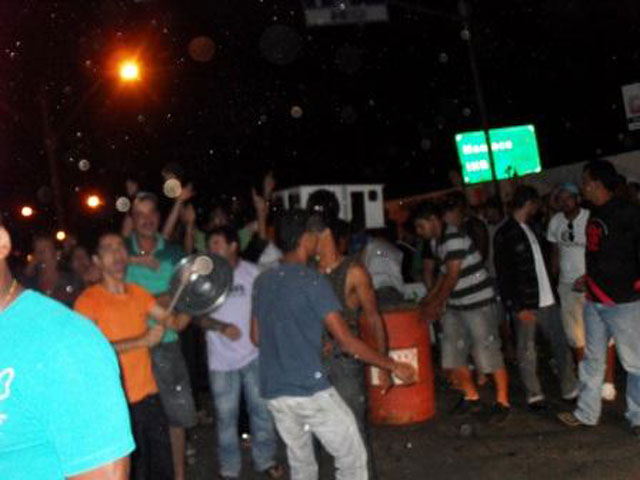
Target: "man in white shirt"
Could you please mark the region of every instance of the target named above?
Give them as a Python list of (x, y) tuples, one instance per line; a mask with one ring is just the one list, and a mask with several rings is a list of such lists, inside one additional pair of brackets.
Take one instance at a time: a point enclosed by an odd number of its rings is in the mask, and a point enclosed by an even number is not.
[(220, 473), (218, 478), (227, 479), (239, 478), (242, 463), (237, 429), (241, 393), (244, 393), (251, 425), (252, 447), (253, 460), (256, 471), (264, 472), (268, 478), (282, 478), (283, 468), (275, 462), (276, 438), (272, 417), (259, 390), (258, 350), (250, 340), (252, 290), (254, 281), (260, 272), (256, 266), (239, 258), (239, 242), (237, 232), (230, 227), (220, 227), (210, 233), (207, 244), (208, 251), (227, 259), (233, 269), (233, 285), (224, 303), (208, 316), (197, 320), (198, 324), (207, 330), (206, 335), (211, 388), (217, 416), (218, 452)]
[[(589, 218), (589, 211), (580, 207), (578, 186), (571, 183), (565, 183), (558, 189), (557, 198), (561, 210), (551, 218), (547, 231), (547, 239), (552, 245), (552, 272), (554, 277), (558, 279), (558, 293), (560, 300), (563, 326), (570, 346), (574, 351), (575, 358), (577, 363), (583, 360), (585, 345), (585, 330), (583, 316), (585, 301), (585, 293), (579, 282), (586, 273), (585, 264), (586, 229)], [(614, 400), (616, 395), (614, 380), (615, 353), (612, 344), (609, 349), (613, 355), (609, 355), (609, 359), (602, 394), (603, 398), (610, 401)]]

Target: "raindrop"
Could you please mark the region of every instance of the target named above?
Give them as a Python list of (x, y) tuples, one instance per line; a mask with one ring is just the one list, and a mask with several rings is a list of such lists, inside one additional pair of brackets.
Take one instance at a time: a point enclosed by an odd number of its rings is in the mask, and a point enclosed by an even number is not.
[(279, 65), (286, 65), (292, 63), (297, 57), (302, 47), (302, 41), (299, 34), (293, 28), (283, 25), (272, 25), (265, 30), (260, 39), (259, 45), (262, 56), (269, 62)]
[(216, 46), (213, 40), (207, 36), (198, 36), (191, 40), (188, 46), (188, 51), (191, 58), (196, 61), (204, 63), (210, 61), (214, 57), (216, 50)]
[(129, 211), (131, 204), (130, 200), (126, 197), (122, 196), (117, 199), (116, 204), (116, 209), (120, 212), (124, 213)]
[(431, 149), (432, 143), (430, 139), (424, 138), (423, 138), (420, 143), (422, 150), (427, 151)]
[(37, 193), (37, 197), (39, 201), (45, 204), (50, 203), (52, 200), (52, 193), (51, 189), (47, 186), (43, 186), (38, 189)]
[(179, 180), (175, 178), (170, 178), (164, 183), (163, 188), (163, 193), (169, 198), (177, 198), (182, 193), (182, 188), (181, 184)]
[(340, 122), (347, 124), (351, 124), (355, 123), (358, 117), (358, 113), (354, 107), (350, 105), (345, 105), (347, 106), (342, 107), (340, 111)]
[(261, 116), (260, 114), (259, 120), (261, 123), (265, 123), (268, 119), (268, 116), (266, 114), (262, 114)]
[(296, 106), (291, 107), (290, 113), (293, 118), (298, 119), (302, 117), (303, 115), (303, 110), (300, 106), (294, 105)]
[(76, 137), (78, 138), (82, 138), (83, 134), (81, 131), (77, 131), (76, 133)]
[(140, 123), (144, 123), (146, 121), (146, 117), (142, 114), (139, 114), (137, 117), (137, 121)]
[(360, 49), (351, 45), (344, 45), (337, 50), (335, 61), (338, 69), (343, 72), (349, 74), (354, 74), (363, 66), (362, 52)]
[(463, 116), (468, 117), (471, 115), (471, 109), (467, 107), (465, 107), (462, 111)]
[(445, 64), (443, 63), (447, 63), (449, 60), (449, 58), (447, 54), (443, 52), (444, 53), (440, 53), (439, 58), (439, 62)]
[(91, 166), (89, 161), (86, 159), (81, 159), (78, 163), (78, 168), (82, 171), (87, 171), (89, 170)]

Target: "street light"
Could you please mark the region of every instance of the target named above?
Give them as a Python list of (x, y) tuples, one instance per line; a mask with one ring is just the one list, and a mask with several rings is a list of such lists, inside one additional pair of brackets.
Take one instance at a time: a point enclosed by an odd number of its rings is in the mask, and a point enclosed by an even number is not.
[(60, 229), (57, 233), (56, 231), (56, 239), (61, 242), (65, 240), (66, 239), (66, 235), (65, 231), (61, 230)]
[(29, 206), (23, 206), (21, 209), (21, 215), (26, 218), (33, 216), (34, 212), (33, 208)]
[[(107, 78), (113, 80), (118, 78), (122, 84), (135, 84), (140, 81), (142, 68), (137, 55), (125, 52), (116, 52), (108, 62), (109, 67), (105, 70), (101, 76), (84, 94), (62, 122), (60, 127), (56, 128), (52, 125), (46, 86), (43, 82), (40, 96), (41, 112), (44, 134), (44, 148), (48, 160), (51, 177), (51, 184), (58, 227), (64, 227), (66, 222), (61, 175), (59, 171), (59, 162), (57, 153), (60, 139), (79, 117), (89, 100), (94, 97)], [(90, 208), (97, 208), (99, 205)]]
[(121, 62), (119, 66), (119, 73), (120, 79), (124, 82), (135, 82), (140, 80), (140, 67), (137, 61), (133, 60), (126, 60)]
[(93, 194), (93, 195), (88, 196), (86, 200), (86, 204), (89, 208), (93, 209), (97, 209), (102, 203), (102, 202), (101, 198), (97, 195)]

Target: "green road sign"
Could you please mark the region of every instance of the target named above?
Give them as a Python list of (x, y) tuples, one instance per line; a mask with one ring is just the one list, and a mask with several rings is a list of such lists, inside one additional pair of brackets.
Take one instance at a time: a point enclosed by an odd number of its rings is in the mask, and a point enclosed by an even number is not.
[[(541, 163), (536, 138), (535, 127), (530, 125), (492, 129), (488, 132), (492, 146), (496, 175), (499, 180), (511, 178), (541, 171)], [(489, 159), (488, 150), (483, 131), (476, 131), (456, 134), (455, 138), (460, 162), (462, 167), (462, 176), (466, 184), (474, 184), (493, 180)]]

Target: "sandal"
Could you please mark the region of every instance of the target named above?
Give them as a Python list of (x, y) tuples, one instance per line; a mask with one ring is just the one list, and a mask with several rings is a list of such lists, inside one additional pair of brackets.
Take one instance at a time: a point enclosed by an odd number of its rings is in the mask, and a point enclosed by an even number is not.
[(570, 427), (577, 427), (586, 425), (580, 421), (572, 412), (562, 412), (557, 414), (557, 418), (564, 424)]

